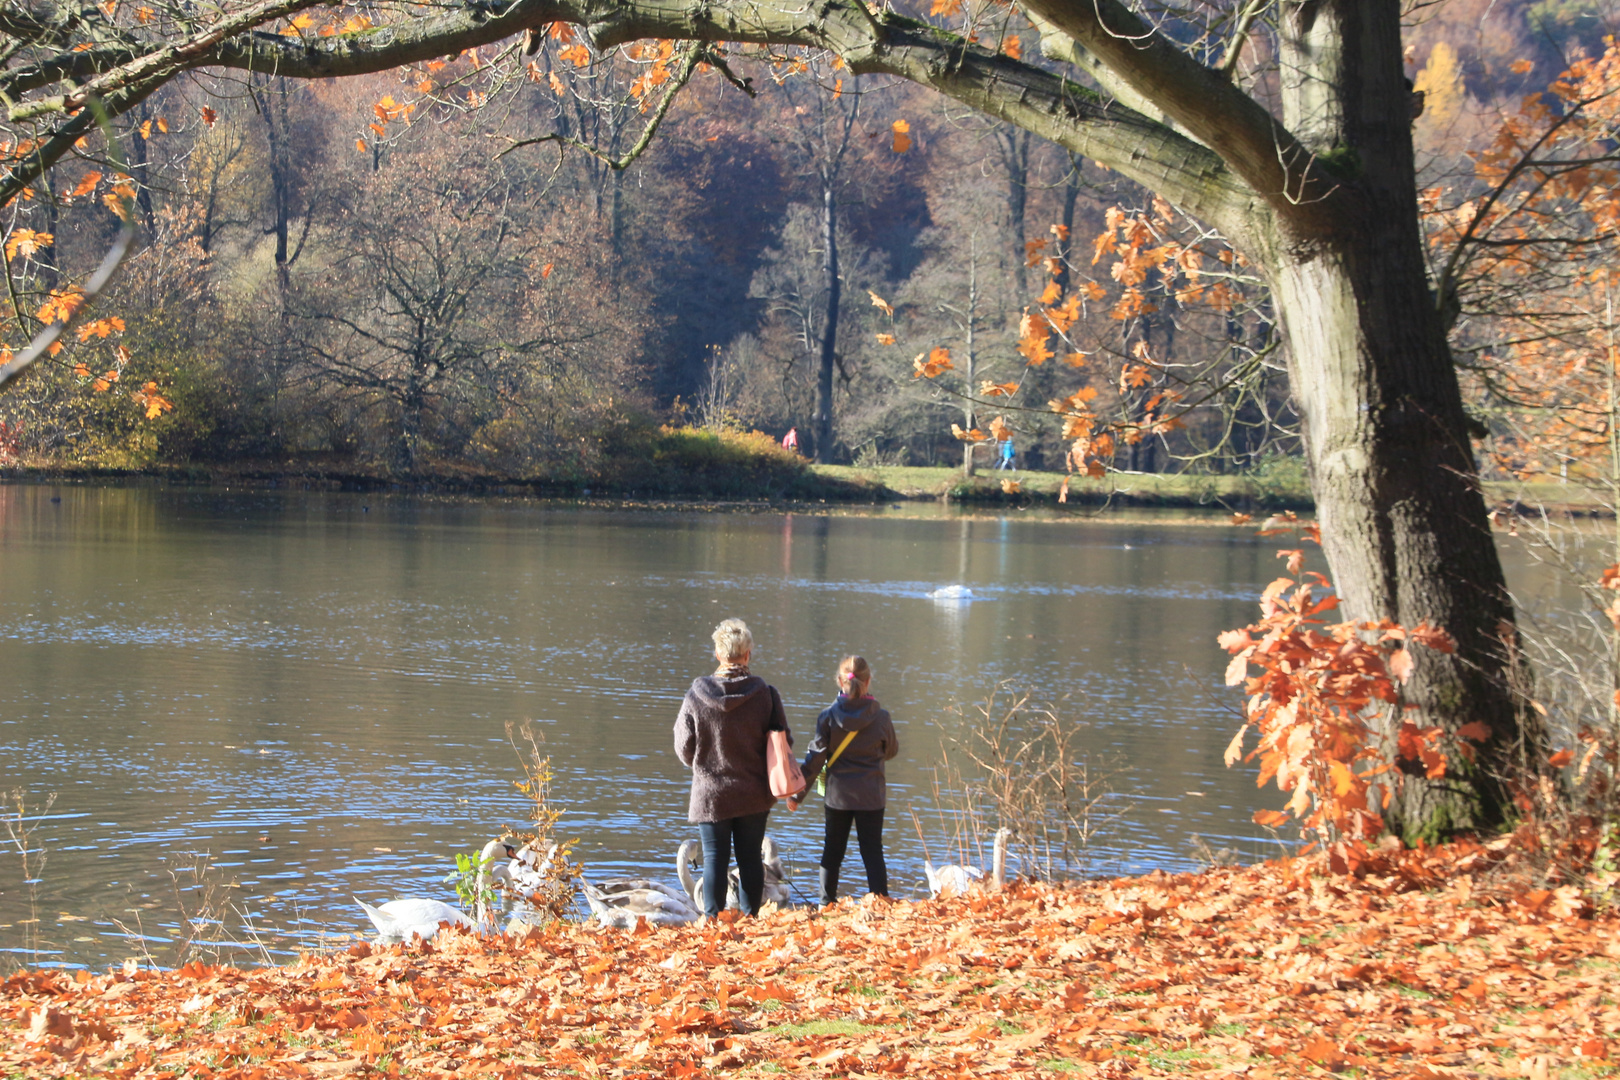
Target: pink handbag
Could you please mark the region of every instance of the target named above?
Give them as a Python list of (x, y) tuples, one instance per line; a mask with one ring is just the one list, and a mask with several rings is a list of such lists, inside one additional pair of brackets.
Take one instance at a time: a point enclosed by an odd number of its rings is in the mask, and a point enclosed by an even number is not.
[(781, 798), (799, 794), (806, 786), (802, 771), (793, 753), (785, 730), (768, 731), (766, 755), (770, 790), (774, 796)]

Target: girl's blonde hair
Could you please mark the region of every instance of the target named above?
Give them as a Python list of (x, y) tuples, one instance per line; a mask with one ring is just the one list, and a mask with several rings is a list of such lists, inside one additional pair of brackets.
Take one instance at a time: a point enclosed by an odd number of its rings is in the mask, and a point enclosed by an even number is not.
[(863, 657), (856, 655), (845, 656), (838, 666), (837, 683), (848, 701), (857, 701), (864, 697), (872, 675), (870, 666)]
[(724, 663), (733, 664), (737, 663), (750, 654), (753, 644), (753, 638), (751, 632), (743, 620), (729, 617), (716, 626), (712, 635), (716, 657)]

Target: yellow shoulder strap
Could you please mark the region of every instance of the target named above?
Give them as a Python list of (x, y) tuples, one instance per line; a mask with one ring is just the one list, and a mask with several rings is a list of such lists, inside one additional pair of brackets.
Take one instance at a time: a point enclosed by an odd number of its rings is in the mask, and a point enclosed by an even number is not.
[(857, 732), (851, 730), (845, 737), (831, 756), (826, 763), (825, 770), (829, 770), (836, 761), (843, 751), (854, 738)]

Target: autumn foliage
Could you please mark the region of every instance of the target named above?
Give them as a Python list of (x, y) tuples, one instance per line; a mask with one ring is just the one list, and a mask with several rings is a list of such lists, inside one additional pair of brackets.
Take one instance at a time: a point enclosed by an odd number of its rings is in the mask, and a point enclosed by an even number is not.
[[(1458, 167), (1422, 192), (1424, 222), (1436, 267), (1438, 293), (1458, 312), (1457, 344), (1468, 391), (1488, 421), (1487, 459), (1500, 473), (1523, 479), (1548, 477), (1608, 478), (1607, 460), (1613, 452), (1615, 355), (1614, 268), (1620, 237), (1620, 162), (1612, 152), (1620, 123), (1620, 48), (1611, 37), (1595, 55), (1579, 56), (1550, 83), (1489, 115), (1473, 145), (1457, 154)], [(1533, 63), (1522, 59), (1511, 66), (1516, 75), (1532, 79)]]
[[(1221, 634), (1218, 643), (1233, 656), (1226, 673), (1227, 684), (1244, 686), (1246, 719), (1225, 753), (1227, 764), (1259, 758), (1258, 786), (1273, 781), (1291, 796), (1284, 810), (1261, 810), (1255, 822), (1274, 827), (1296, 818), (1306, 836), (1328, 847), (1335, 870), (1357, 872), (1385, 828), (1379, 810), (1408, 771), (1432, 780), (1445, 776), (1447, 764), (1439, 727), (1420, 728), (1404, 716), (1400, 687), (1413, 672), (1415, 647), (1452, 651), (1453, 641), (1443, 630), (1423, 625), (1408, 629), (1387, 620), (1329, 623), (1325, 617), (1340, 603), (1323, 575), (1303, 570), (1304, 549), (1279, 551), (1291, 576), (1277, 578), (1263, 590), (1259, 622)], [(1262, 536), (1299, 527), (1306, 541), (1317, 542), (1317, 527), (1274, 518)], [(1460, 729), (1455, 746), (1465, 755), (1471, 752), (1467, 740), (1482, 741), (1489, 733), (1479, 723)], [(1242, 746), (1251, 727), (1259, 734), (1259, 743), (1245, 757)]]
[(115, 1078), (369, 1076), (921, 1076), (1188, 1075), (1261, 1079), (1355, 1069), (1360, 1077), (1550, 1076), (1567, 1067), (1607, 1072), (1620, 1049), (1613, 972), (1620, 950), (1615, 911), (1594, 912), (1574, 887), (1494, 897), (1475, 882), (1503, 851), (1467, 844), (1406, 854), (1359, 882), (1324, 874), (1324, 857), (1070, 886), (1015, 884), (1005, 892), (938, 901), (850, 903), (688, 928), (618, 930), (561, 922), (519, 937), (443, 932), (434, 944), (377, 948), (363, 942), (283, 967), (247, 971), (193, 963), (177, 970), (21, 971), (0, 984), (0, 1072), (38, 1077), (94, 1074)]

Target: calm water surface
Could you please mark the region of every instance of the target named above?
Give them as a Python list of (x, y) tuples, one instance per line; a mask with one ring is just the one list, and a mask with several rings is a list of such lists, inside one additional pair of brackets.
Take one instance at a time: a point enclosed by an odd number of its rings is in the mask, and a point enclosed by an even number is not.
[[(1191, 866), (1193, 833), (1256, 858), (1268, 852), (1249, 816), (1262, 802), (1250, 771), (1220, 763), (1236, 722), (1215, 634), (1251, 620), (1256, 592), (1277, 574), (1276, 543), (1237, 529), (1138, 523), (615, 511), (345, 494), (0, 487), (0, 788), (25, 787), (30, 807), (58, 792), (48, 817), (28, 819), (31, 847), (45, 854), (32, 905), (15, 844), (0, 855), (0, 944), (16, 961), (101, 965), (145, 952), (167, 963), (180, 907), (202, 903), (190, 865), (209, 855), (226, 924), (201, 935), (242, 940), (250, 920), (272, 955), (367, 928), (351, 897), (452, 896), (440, 881), (454, 855), (524, 820), (506, 722), (535, 720), (552, 755), (563, 824), (591, 875), (649, 871), (673, 881), (673, 851), (696, 831), (684, 822), (688, 776), (671, 752), (671, 725), (686, 685), (711, 667), (708, 632), (722, 616), (745, 617), (757, 637), (754, 670), (781, 688), (801, 750), (842, 653), (861, 651), (876, 669), (874, 692), (896, 717), (903, 753), (892, 765), (888, 842), (894, 892), (917, 888), (925, 838), (937, 860), (955, 826), (936, 804), (941, 745), (965, 731), (955, 704), (981, 698), (1002, 679), (1057, 702), (1091, 755), (1117, 755), (1129, 769), (1114, 780), (1130, 811), (1090, 854), (1093, 870), (1115, 872)], [(778, 809), (771, 825), (807, 893), (813, 886), (821, 816), (815, 804), (796, 814)], [(944, 584), (971, 587), (973, 603), (940, 603), (927, 595)], [(844, 887), (864, 884), (852, 849)]]

